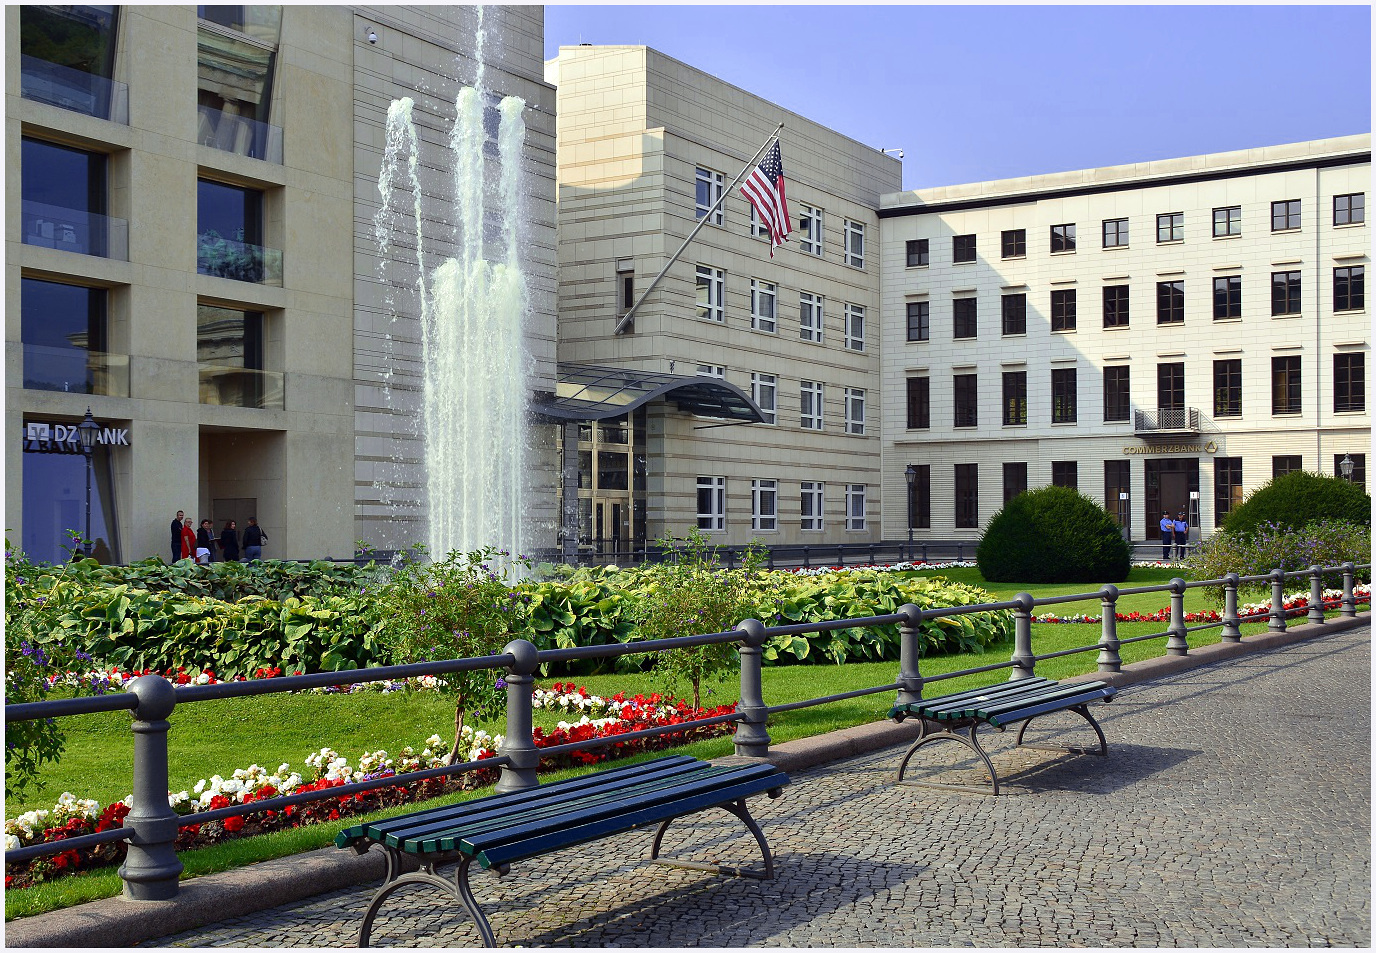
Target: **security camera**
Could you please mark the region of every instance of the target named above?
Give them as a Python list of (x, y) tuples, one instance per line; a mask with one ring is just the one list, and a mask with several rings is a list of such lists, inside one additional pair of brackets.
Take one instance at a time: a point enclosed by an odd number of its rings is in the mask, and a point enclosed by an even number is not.
[(378, 40), (378, 37), (375, 31), (369, 30), (367, 35), (367, 39), (370, 44), (376, 44)]

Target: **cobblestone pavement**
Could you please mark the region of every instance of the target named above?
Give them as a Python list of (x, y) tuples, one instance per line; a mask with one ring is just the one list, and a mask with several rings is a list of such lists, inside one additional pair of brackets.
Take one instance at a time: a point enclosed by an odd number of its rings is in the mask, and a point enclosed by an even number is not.
[[(1186, 946), (1190, 947), (1371, 946), (1370, 628), (1363, 628), (1125, 688), (1112, 705), (1096, 709), (1110, 744), (1107, 759), (1011, 748), (1012, 734), (992, 736), (993, 761), (1007, 780), (1007, 797), (954, 793), (891, 783), (900, 747), (797, 773), (781, 799), (751, 801), (775, 853), (779, 873), (774, 881), (745, 880), (642, 863), (652, 832), (638, 832), (520, 864), (504, 879), (475, 872), (475, 891), (504, 945), (660, 947)], [(370, 887), (342, 891), (153, 942), (161, 946), (344, 946), (353, 944)], [(476, 944), (478, 935), (460, 912), (423, 885), (393, 895), (374, 929), (374, 944), (443, 947)], [(758, 855), (734, 818), (717, 813), (674, 826), (683, 855), (746, 862)], [(918, 753), (923, 768), (945, 768), (941, 780), (980, 780), (971, 762), (948, 769), (967, 749), (936, 743)], [(1066, 714), (1065, 741), (1094, 741), (1087, 725)]]

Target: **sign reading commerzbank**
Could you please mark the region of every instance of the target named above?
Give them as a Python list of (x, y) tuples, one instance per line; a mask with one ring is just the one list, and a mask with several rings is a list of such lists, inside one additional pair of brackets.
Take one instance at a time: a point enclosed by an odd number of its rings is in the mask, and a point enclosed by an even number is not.
[(1216, 453), (1218, 448), (1214, 440), (1204, 444), (1157, 445), (1139, 446), (1123, 446), (1123, 454), (1128, 455), (1148, 455)]

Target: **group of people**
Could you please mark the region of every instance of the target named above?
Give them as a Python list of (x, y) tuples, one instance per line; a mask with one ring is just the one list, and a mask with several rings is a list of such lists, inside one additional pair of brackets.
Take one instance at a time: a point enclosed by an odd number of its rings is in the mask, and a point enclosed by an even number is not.
[(256, 517), (251, 516), (241, 538), (235, 520), (229, 518), (219, 536), (214, 535), (212, 520), (201, 519), (199, 529), (192, 529), (192, 519), (185, 517), (184, 511), (178, 511), (170, 527), (171, 533), (170, 548), (173, 562), (192, 557), (199, 565), (212, 562), (217, 545), (220, 553), (219, 561), (239, 561), (250, 562), (262, 558), (262, 548), (268, 537), (257, 523)]
[(1173, 520), (1167, 510), (1161, 518), (1160, 525), (1161, 538), (1163, 549), (1163, 560), (1171, 560), (1172, 543), (1174, 545), (1176, 559), (1185, 559), (1189, 538), (1189, 525), (1183, 510)]

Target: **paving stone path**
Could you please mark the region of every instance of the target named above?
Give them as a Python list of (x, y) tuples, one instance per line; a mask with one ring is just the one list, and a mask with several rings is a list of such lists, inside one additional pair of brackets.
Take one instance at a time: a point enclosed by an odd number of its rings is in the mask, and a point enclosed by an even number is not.
[[(1124, 689), (1112, 705), (1096, 708), (1111, 747), (1107, 759), (1011, 749), (1012, 735), (994, 735), (989, 747), (1008, 788), (1000, 798), (892, 784), (900, 747), (797, 773), (781, 799), (756, 798), (751, 805), (777, 855), (778, 875), (772, 882), (741, 880), (641, 863), (652, 832), (638, 832), (520, 864), (503, 880), (475, 871), (474, 890), (504, 945), (605, 947), (1300, 946), (1371, 946), (1370, 627), (1365, 627)], [(345, 890), (146, 944), (161, 946), (349, 946), (370, 888)], [(374, 929), (374, 944), (439, 947), (477, 944), (476, 931), (431, 888), (418, 887), (393, 895)], [(684, 855), (747, 862), (756, 856), (735, 820), (720, 812), (674, 828)], [(918, 754), (923, 766), (950, 766), (966, 751), (954, 744), (934, 744)], [(1063, 740), (1092, 743), (1092, 733), (1077, 717), (1066, 715)], [(971, 759), (940, 779), (978, 781)]]

